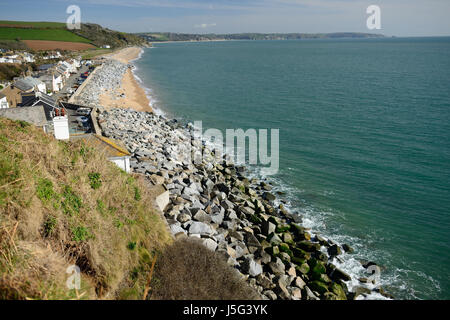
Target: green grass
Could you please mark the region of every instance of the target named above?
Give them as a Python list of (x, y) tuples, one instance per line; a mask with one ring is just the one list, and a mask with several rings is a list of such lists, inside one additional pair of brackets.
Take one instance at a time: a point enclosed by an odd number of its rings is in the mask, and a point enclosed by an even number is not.
[(50, 180), (46, 179), (39, 179), (36, 189), (37, 197), (42, 201), (48, 201), (53, 198), (54, 193), (53, 188), (53, 184)]
[(90, 181), (90, 185), (92, 189), (96, 189), (100, 188), (102, 184), (100, 176), (100, 174), (95, 172), (93, 172), (88, 174), (88, 177)]
[(81, 52), (82, 59), (87, 60), (91, 59), (100, 55), (111, 53), (115, 50), (111, 49), (106, 49), (100, 48), (102, 49), (92, 49), (85, 51), (82, 54)]
[(78, 226), (72, 229), (72, 239), (77, 242), (82, 242), (92, 238), (92, 234), (90, 232), (86, 227), (82, 226)]
[(79, 36), (67, 30), (63, 29), (28, 29), (20, 28), (0, 27), (0, 40), (14, 40), (18, 39), (23, 40), (41, 40), (60, 41), (73, 42), (90, 43), (91, 41), (85, 38)]
[(0, 25), (10, 25), (27, 27), (38, 28), (46, 28), (59, 29), (63, 29), (67, 28), (65, 23), (55, 22), (34, 22), (16, 21), (12, 21), (0, 20)]

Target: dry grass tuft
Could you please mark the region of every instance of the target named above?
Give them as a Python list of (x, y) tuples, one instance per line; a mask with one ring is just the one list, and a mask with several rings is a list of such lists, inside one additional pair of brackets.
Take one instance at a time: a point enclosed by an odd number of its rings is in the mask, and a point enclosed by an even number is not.
[(183, 239), (175, 242), (164, 250), (163, 254), (158, 257), (152, 283), (151, 299), (158, 300), (170, 300), (174, 299), (179, 300), (255, 300), (260, 298), (257, 294), (239, 275), (235, 269), (229, 267), (222, 257), (209, 250), (197, 240), (193, 239)]

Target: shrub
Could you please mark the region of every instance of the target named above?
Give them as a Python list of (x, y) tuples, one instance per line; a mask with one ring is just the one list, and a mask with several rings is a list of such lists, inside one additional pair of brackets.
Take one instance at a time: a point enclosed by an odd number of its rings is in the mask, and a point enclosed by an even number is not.
[(129, 242), (127, 246), (128, 249), (130, 250), (134, 250), (136, 247), (136, 242)]
[(90, 184), (91, 188), (96, 189), (100, 188), (101, 184), (102, 184), (100, 178), (100, 174), (95, 172), (96, 173), (92, 172), (88, 174), (89, 180), (90, 180)]
[(175, 242), (170, 246), (166, 247), (162, 254), (158, 257), (152, 282), (153, 291), (150, 299), (177, 300), (240, 300), (259, 299), (258, 295), (239, 275), (236, 270), (230, 267), (222, 257), (206, 248), (200, 241), (192, 239), (183, 239)]
[(53, 188), (53, 184), (50, 180), (46, 179), (39, 179), (36, 189), (36, 193), (38, 198), (42, 201), (48, 201), (53, 198), (54, 193)]

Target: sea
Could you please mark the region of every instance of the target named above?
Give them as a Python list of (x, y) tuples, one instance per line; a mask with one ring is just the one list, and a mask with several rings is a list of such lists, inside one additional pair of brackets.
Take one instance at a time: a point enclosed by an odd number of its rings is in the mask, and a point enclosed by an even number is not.
[[(303, 225), (333, 241), (349, 244), (356, 251), (351, 254), (346, 253), (333, 263), (353, 276), (351, 287), (359, 285), (358, 278), (369, 276), (360, 262), (374, 261), (381, 267), (375, 286), (381, 286), (397, 299), (450, 299), (450, 37), (428, 37), (424, 38), (324, 39), (284, 41), (245, 41), (158, 43), (145, 50), (135, 64), (135, 74), (145, 87), (155, 111), (181, 121), (202, 121), (203, 129), (216, 128), (225, 134), (225, 129), (279, 129), (279, 171), (269, 176), (257, 165), (249, 166), (250, 174), (272, 183), (280, 201), (303, 218)], [(370, 295), (375, 300), (382, 296)]]

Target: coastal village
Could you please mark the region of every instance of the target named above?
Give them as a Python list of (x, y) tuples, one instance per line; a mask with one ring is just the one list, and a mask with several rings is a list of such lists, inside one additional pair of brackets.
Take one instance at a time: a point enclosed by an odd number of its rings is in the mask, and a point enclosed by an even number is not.
[[(108, 151), (111, 160), (127, 172), (130, 172), (129, 161), (129, 153), (115, 143), (97, 134), (94, 124), (91, 117), (92, 106), (85, 106), (69, 103), (71, 99), (98, 65), (102, 63), (101, 59), (93, 60), (82, 60), (80, 56), (67, 58), (58, 51), (52, 51), (38, 57), (41, 61), (50, 60), (54, 63), (45, 63), (38, 65), (36, 71), (29, 70), (22, 76), (1, 83), (0, 98), (0, 116), (16, 120), (27, 121), (41, 128), (47, 133), (52, 134), (58, 140), (83, 139), (94, 143)], [(9, 52), (4, 49), (0, 50), (4, 54), (0, 59), (0, 63), (11, 64), (10, 65), (34, 62), (38, 59), (34, 54), (27, 52)]]
[[(143, 90), (133, 77), (130, 61), (138, 57), (142, 49), (134, 47), (123, 49), (109, 56), (86, 60), (76, 57), (66, 57), (57, 51), (47, 54), (53, 62), (39, 65), (37, 70), (3, 83), (0, 93), (0, 117), (29, 122), (58, 140), (83, 141), (99, 150), (103, 150), (109, 159), (126, 172), (143, 176), (155, 195), (155, 202), (166, 222), (174, 239), (193, 238), (200, 240), (205, 247), (223, 257), (229, 266), (256, 291), (260, 299), (329, 300), (362, 299), (369, 295), (387, 298), (392, 297), (366, 277), (355, 279), (336, 265), (343, 254), (352, 254), (353, 250), (349, 245), (336, 243), (310, 231), (302, 225), (301, 214), (287, 210), (280, 194), (267, 182), (246, 177), (246, 169), (229, 161), (218, 162), (214, 157), (204, 157), (201, 164), (194, 164), (187, 155), (191, 147), (196, 147), (208, 156), (213, 154), (202, 142), (191, 140), (193, 127), (153, 113)], [(36, 59), (31, 53), (3, 52), (1, 63), (16, 63)], [(365, 269), (376, 264), (371, 261), (360, 262)]]

